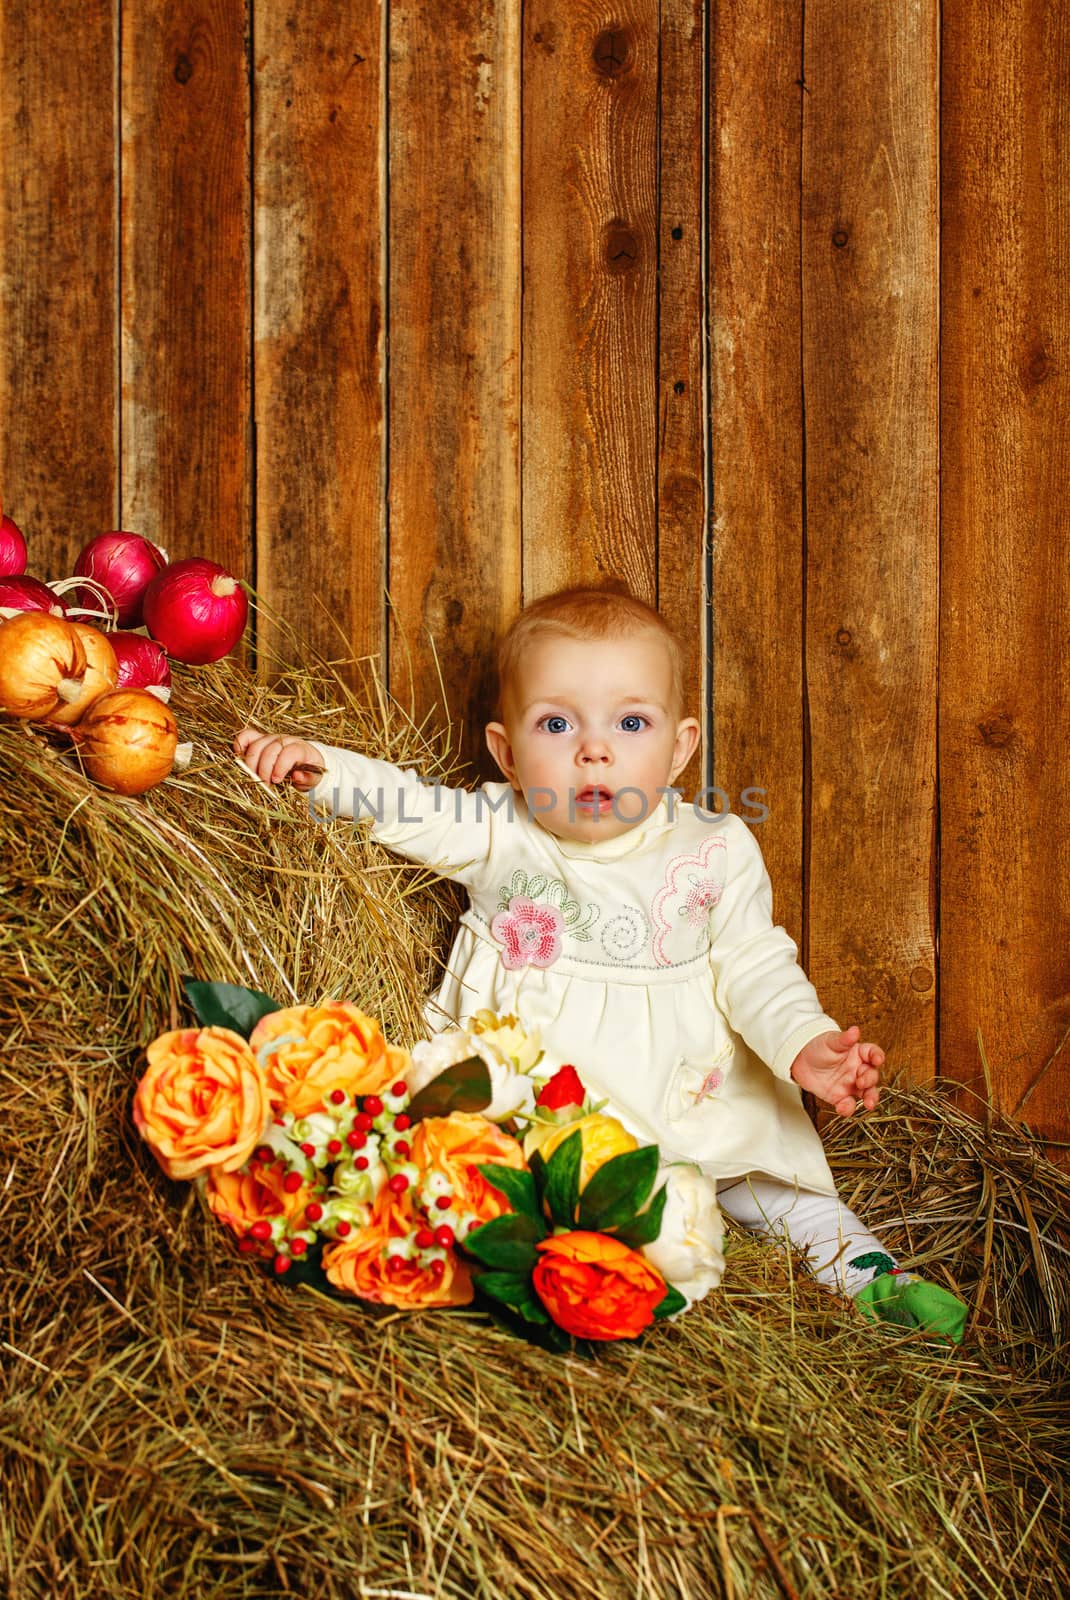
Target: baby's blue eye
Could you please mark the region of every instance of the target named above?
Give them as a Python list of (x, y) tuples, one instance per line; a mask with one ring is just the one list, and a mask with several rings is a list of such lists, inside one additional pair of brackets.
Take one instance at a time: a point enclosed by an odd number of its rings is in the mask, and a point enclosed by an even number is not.
[(563, 733), (568, 731), (569, 725), (565, 717), (558, 715), (551, 715), (545, 719), (543, 725), (546, 731), (553, 733)]
[(621, 730), (628, 733), (641, 731), (646, 724), (646, 719), (638, 714), (630, 714), (623, 717), (620, 724)]

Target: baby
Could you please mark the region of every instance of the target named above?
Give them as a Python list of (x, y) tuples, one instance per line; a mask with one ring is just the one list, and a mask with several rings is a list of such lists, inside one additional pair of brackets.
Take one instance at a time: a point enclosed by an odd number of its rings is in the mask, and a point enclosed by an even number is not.
[(791, 1239), (821, 1281), (854, 1297), (867, 1314), (961, 1338), (966, 1308), (940, 1288), (900, 1272), (877, 1238), (839, 1201), (820, 1141), (801, 1101), (804, 1089), (846, 1116), (877, 1105), (883, 1050), (826, 1016), (787, 933), (773, 924), (770, 884), (754, 836), (740, 818), (685, 803), (671, 785), (699, 745), (699, 723), (683, 713), (682, 650), (660, 615), (630, 596), (601, 589), (574, 589), (541, 599), (523, 610), (499, 646), (500, 716), (485, 729), (488, 747), (507, 781), (470, 792), (423, 784), (415, 774), (349, 751), (245, 728), (234, 745), (250, 770), (269, 784), (290, 779), (339, 817), (372, 816), (372, 834), (386, 846), (464, 884), (469, 896), (437, 998), (440, 1026), (465, 1022), (481, 1008), (517, 1015), (528, 1031), (540, 1030), (546, 1071), (574, 1061), (594, 1098), (604, 1099), (639, 1138), (659, 1144), (664, 1158), (694, 1160), (717, 1184), (721, 1208), (749, 1230)]

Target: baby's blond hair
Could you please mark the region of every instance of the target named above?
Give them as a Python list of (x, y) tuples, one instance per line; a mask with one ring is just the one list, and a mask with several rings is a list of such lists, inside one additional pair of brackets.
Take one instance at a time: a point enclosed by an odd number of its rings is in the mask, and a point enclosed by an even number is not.
[(584, 640), (605, 640), (615, 635), (626, 637), (649, 631), (663, 640), (669, 653), (672, 676), (673, 715), (680, 716), (683, 706), (683, 651), (678, 637), (655, 609), (625, 591), (607, 587), (574, 587), (541, 597), (523, 609), (500, 640), (497, 658), (500, 709), (517, 671), (524, 650), (535, 638), (549, 634)]

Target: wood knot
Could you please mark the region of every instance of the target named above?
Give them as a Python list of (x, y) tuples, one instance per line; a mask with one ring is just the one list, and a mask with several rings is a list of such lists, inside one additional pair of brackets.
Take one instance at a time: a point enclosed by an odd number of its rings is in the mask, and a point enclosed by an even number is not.
[(847, 229), (842, 227), (835, 230), (832, 235), (832, 244), (838, 249), (845, 248), (849, 241), (849, 233)]
[(931, 970), (923, 965), (918, 965), (909, 973), (909, 982), (911, 989), (918, 993), (925, 993), (933, 987), (934, 976)]
[(995, 748), (1005, 748), (1015, 739), (1015, 730), (1012, 717), (1006, 711), (996, 711), (976, 723), (984, 745)]
[(836, 642), (841, 648), (845, 648), (851, 644), (853, 636), (849, 629), (840, 627), (835, 636)]
[(176, 81), (183, 86), (191, 80), (194, 70), (193, 63), (185, 53), (179, 53), (176, 58), (173, 75)]
[(1051, 357), (1042, 345), (1036, 344), (1027, 349), (1020, 364), (1019, 379), (1021, 388), (1027, 393), (1037, 388), (1054, 375), (1056, 369)]
[(594, 43), (591, 58), (595, 69), (601, 76), (612, 80), (620, 77), (630, 70), (634, 61), (633, 37), (629, 29), (623, 28), (611, 28), (600, 33)]
[(661, 514), (676, 524), (691, 524), (701, 519), (703, 490), (700, 480), (689, 474), (673, 474), (662, 483), (659, 496)]
[(460, 625), (464, 615), (464, 607), (463, 602), (456, 598), (452, 598), (447, 601), (444, 609), (446, 622), (449, 627), (456, 627)]
[(608, 271), (615, 274), (625, 273), (635, 268), (638, 262), (640, 251), (639, 242), (633, 230), (625, 223), (619, 220), (614, 220), (607, 224), (603, 233), (603, 260)]

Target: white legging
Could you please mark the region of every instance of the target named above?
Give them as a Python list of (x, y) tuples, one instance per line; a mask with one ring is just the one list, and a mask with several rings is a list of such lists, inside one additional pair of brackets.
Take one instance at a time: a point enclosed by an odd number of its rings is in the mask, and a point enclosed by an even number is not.
[(836, 1197), (796, 1188), (758, 1173), (720, 1181), (717, 1199), (723, 1212), (751, 1232), (789, 1242), (805, 1254), (809, 1269), (820, 1282), (841, 1293), (854, 1294), (873, 1278), (873, 1266), (857, 1269), (848, 1264), (857, 1257), (874, 1252), (889, 1254), (878, 1238)]

